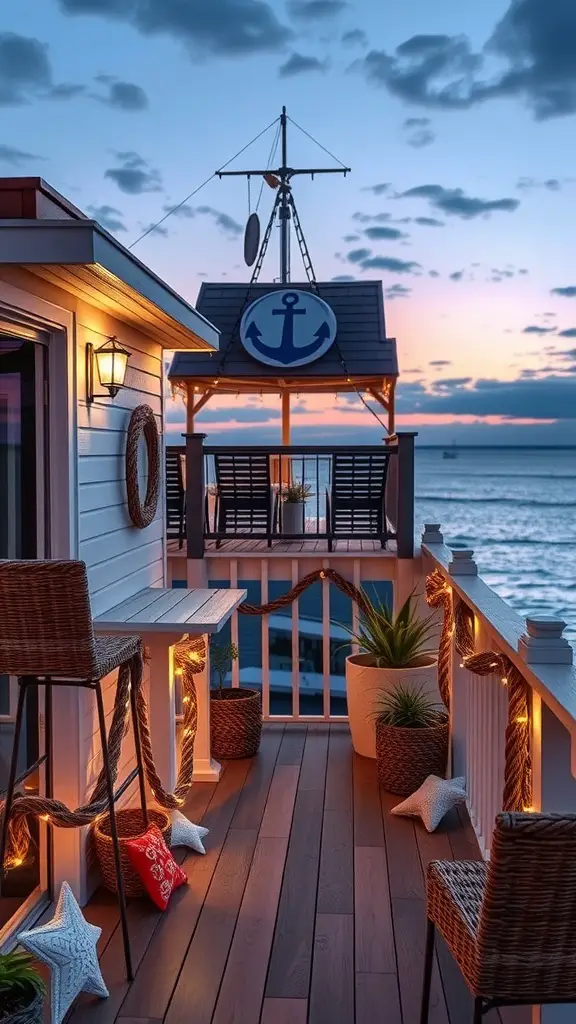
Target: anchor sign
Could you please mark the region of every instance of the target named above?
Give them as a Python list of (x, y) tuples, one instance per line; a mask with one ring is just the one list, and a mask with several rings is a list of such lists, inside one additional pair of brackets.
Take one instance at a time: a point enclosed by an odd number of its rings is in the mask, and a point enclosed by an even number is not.
[(310, 363), (325, 354), (333, 343), (336, 333), (336, 320), (331, 307), (314, 293), (294, 290), (276, 290), (266, 294), (250, 305), (243, 315), (240, 326), (240, 338), (245, 349), (258, 361), (273, 366), (294, 367)]

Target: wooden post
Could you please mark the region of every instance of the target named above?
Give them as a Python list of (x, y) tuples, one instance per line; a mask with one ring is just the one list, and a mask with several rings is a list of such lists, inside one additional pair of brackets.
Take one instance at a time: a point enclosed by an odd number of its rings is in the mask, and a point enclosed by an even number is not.
[(186, 444), (186, 522), (187, 559), (202, 559), (204, 555), (204, 522), (205, 500), (205, 480), (203, 442), (206, 434), (185, 434)]
[(206, 651), (205, 666), (201, 673), (195, 675), (198, 709), (198, 719), (194, 750), (194, 764), (193, 781), (198, 782), (218, 782), (221, 771), (221, 765), (211, 757), (210, 742), (210, 660), (209, 637), (205, 636)]
[(282, 446), (289, 446), (291, 442), (290, 419), (290, 393), (287, 391), (283, 391), (281, 396), (282, 402)]
[(394, 434), (395, 430), (395, 379), (390, 379), (390, 389), (388, 399), (388, 427), (390, 435)]
[(165, 790), (171, 792), (175, 786), (177, 770), (175, 702), (173, 651), (174, 645), (181, 639), (181, 635), (169, 635), (161, 633), (151, 633), (144, 636), (144, 640), (149, 652), (150, 662), (150, 677), (148, 701), (151, 739), (157, 770)]
[(397, 558), (412, 558), (414, 554), (414, 439), (418, 433), (408, 432), (402, 432), (395, 435), (398, 451), (396, 457), (398, 461), (397, 522), (396, 526), (397, 540)]
[(186, 391), (187, 395), (186, 400), (186, 434), (194, 434), (194, 407), (195, 399), (194, 386), (189, 381), (186, 386)]

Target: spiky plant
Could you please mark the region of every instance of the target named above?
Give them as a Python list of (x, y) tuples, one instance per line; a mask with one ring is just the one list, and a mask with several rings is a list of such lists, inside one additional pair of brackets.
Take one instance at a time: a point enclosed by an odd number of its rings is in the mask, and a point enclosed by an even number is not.
[(218, 677), (218, 690), (221, 694), (227, 672), (230, 668), (233, 661), (239, 658), (239, 652), (235, 643), (231, 642), (226, 644), (212, 644), (210, 650), (210, 657), (211, 665)]
[(440, 705), (429, 696), (422, 687), (414, 687), (398, 683), (392, 691), (384, 692), (376, 704), (376, 721), (385, 725), (404, 728), (412, 728), (416, 729), (429, 728), (439, 725), (445, 720), (445, 713)]
[(383, 668), (408, 668), (421, 666), (433, 651), (429, 644), (434, 628), (433, 615), (419, 618), (415, 605), (415, 594), (411, 593), (396, 616), (386, 604), (376, 601), (372, 602), (365, 594), (366, 609), (361, 618), (358, 631), (349, 630), (352, 639), (362, 653), (373, 657), (376, 667)]
[(282, 493), (282, 501), (289, 503), (298, 503), (305, 502), (312, 493), (312, 489), (311, 485), (300, 482), (290, 484), (283, 488)]
[(46, 989), (44, 982), (33, 966), (33, 959), (27, 952), (16, 950), (0, 956), (0, 1021), (5, 1017), (21, 1009), (25, 1009), (38, 994), (44, 996)]

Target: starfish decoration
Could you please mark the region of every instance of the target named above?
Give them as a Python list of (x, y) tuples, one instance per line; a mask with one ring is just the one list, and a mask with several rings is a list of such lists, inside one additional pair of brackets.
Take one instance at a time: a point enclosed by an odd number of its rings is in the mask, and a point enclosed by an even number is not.
[(84, 917), (68, 883), (63, 881), (55, 914), (52, 920), (39, 927), (21, 933), (16, 937), (22, 946), (51, 969), (51, 1024), (60, 1024), (77, 995), (83, 991), (102, 997), (109, 996), (99, 966), (96, 945), (101, 933), (101, 928), (89, 924)]
[(175, 810), (172, 815), (171, 847), (180, 846), (188, 847), (199, 853), (204, 854), (206, 853), (202, 840), (208, 833), (209, 829), (193, 824), (185, 815), (179, 811)]
[(457, 804), (466, 801), (465, 777), (445, 780), (431, 774), (420, 787), (410, 796), (392, 809), (391, 813), (403, 816), (420, 817), (426, 828), (429, 832), (433, 832), (450, 809)]

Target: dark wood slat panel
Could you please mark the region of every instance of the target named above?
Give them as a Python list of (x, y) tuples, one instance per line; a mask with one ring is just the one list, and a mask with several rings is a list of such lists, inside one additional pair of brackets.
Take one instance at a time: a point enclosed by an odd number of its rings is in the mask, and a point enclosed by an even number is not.
[(361, 757), (355, 754), (353, 760), (354, 804), (354, 840), (355, 846), (384, 846), (384, 833), (379, 789), (376, 772), (376, 760)]
[(309, 1013), (309, 1024), (354, 1024), (354, 1010), (355, 998), (353, 917), (350, 915), (322, 914), (317, 916)]
[(257, 839), (257, 830), (246, 831), (230, 830), (202, 910), (194, 936), (187, 953), (165, 1019), (166, 1024), (206, 1024), (212, 1017), (233, 936), (237, 918)]
[(134, 1016), (142, 1016), (146, 1011), (153, 1016), (163, 1017), (167, 1008), (206, 896), (249, 768), (249, 762), (240, 760), (229, 763), (203, 819), (203, 824), (211, 830), (205, 840), (206, 856), (190, 852), (182, 865), (188, 874), (188, 885), (177, 891), (172, 898), (169, 910), (162, 915), (155, 940), (136, 977), (123, 1007), (123, 1013)]
[(270, 730), (264, 728), (260, 749), (257, 756), (252, 762), (231, 826), (242, 830), (259, 829), (261, 822), (282, 738), (282, 731), (275, 729)]
[(351, 914), (354, 910), (354, 876), (353, 823), (351, 810), (334, 810), (325, 808), (323, 824), (317, 909), (319, 913), (330, 913)]
[(299, 784), (299, 790), (317, 790), (324, 793), (328, 750), (329, 726), (325, 724), (309, 725), (302, 761)]
[(307, 732), (307, 727), (305, 726), (292, 726), (285, 728), (278, 756), (278, 764), (301, 764)]
[(299, 791), (297, 797), (274, 937), (266, 993), (268, 997), (308, 998), (313, 947), (323, 802), (323, 794), (313, 790)]
[(353, 801), (352, 760), (353, 754), (348, 726), (337, 725), (331, 724), (330, 729), (324, 810), (352, 811)]
[(288, 842), (280, 838), (263, 838), (258, 840), (253, 861), (238, 918), (235, 932), (212, 1024), (254, 1024), (260, 1019), (268, 963)]
[(380, 1021), (386, 1024), (402, 1024), (398, 984), (398, 980), (396, 974), (368, 974), (356, 973), (356, 1013), (355, 1024), (376, 1024)]
[(424, 898), (424, 878), (416, 839), (413, 819), (392, 815), (389, 811), (401, 801), (400, 797), (381, 791), (381, 803), (383, 815), (391, 897), (412, 898), (410, 897)]
[[(423, 974), (426, 919), (424, 902), (416, 899), (392, 899), (392, 906), (398, 968), (399, 984), (403, 1017), (405, 1024), (415, 1024), (420, 1018), (421, 997)], [(429, 1024), (449, 1024), (449, 1020), (437, 963), (435, 960), (432, 982)]]
[(354, 853), (355, 903), (355, 968), (357, 972), (374, 973), (394, 973), (396, 969), (396, 961), (387, 868), (385, 851), (383, 847), (356, 847)]
[(301, 999), (273, 999), (265, 998), (264, 1003), (261, 1024), (307, 1024), (307, 1015), (308, 1005), (307, 1000)]
[(428, 865), (432, 860), (453, 860), (449, 836), (449, 830), (453, 827), (447, 817), (433, 834), (428, 832), (419, 820), (415, 820), (415, 835), (424, 875), (426, 874)]
[(300, 770), (298, 765), (276, 765), (270, 788), (260, 831), (260, 837), (269, 837), (288, 838), (290, 834), (294, 805)]

